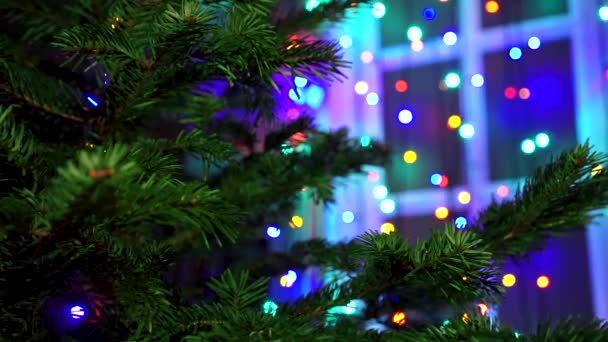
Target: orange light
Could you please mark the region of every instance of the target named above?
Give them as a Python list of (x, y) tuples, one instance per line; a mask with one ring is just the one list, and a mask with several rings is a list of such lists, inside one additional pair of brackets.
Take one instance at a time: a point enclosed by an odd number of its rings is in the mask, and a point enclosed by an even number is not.
[(424, 46), (424, 43), (420, 40), (416, 40), (411, 43), (411, 49), (416, 52), (418, 52), (422, 50)]
[(453, 130), (457, 129), (462, 123), (462, 119), (457, 115), (451, 115), (448, 119), (447, 123), (448, 129)]
[(487, 316), (488, 312), (489, 314), (489, 309), (488, 305), (484, 303), (481, 303), (477, 305), (477, 307), (479, 311), (482, 316)]
[(437, 209), (436, 207), (435, 214), (434, 212), (436, 218), (442, 220), (447, 218), (449, 214), (449, 210), (445, 207), (438, 207)]
[(487, 1), (485, 5), (485, 9), (487, 13), (493, 14), (498, 12), (500, 7), (497, 1)]
[(550, 285), (550, 281), (548, 277), (546, 276), (541, 276), (537, 278), (537, 286), (542, 289), (546, 288)]
[(395, 84), (395, 88), (397, 92), (402, 92), (400, 93), (406, 92), (408, 88), (408, 84), (406, 81), (402, 80), (398, 80)]
[(524, 100), (528, 99), (530, 96), (531, 95), (529, 89), (527, 88), (521, 88), (519, 91), (519, 97)]
[(505, 274), (502, 279), (502, 282), (505, 287), (511, 287), (515, 285), (516, 281), (516, 277), (512, 274)]
[(439, 187), (444, 188), (442, 187), (447, 187), (449, 183), (449, 180), (447, 176), (446, 175), (442, 175), (441, 178), (441, 180), (439, 184)]
[(407, 321), (407, 315), (403, 312), (400, 311), (395, 313), (394, 314), (392, 318), (393, 323), (394, 323), (399, 326), (403, 326)]
[(293, 282), (288, 281), (290, 280), (288, 276), (287, 275), (283, 275), (280, 279), (280, 284), (282, 287), (286, 287), (288, 288), (292, 286), (293, 284)]

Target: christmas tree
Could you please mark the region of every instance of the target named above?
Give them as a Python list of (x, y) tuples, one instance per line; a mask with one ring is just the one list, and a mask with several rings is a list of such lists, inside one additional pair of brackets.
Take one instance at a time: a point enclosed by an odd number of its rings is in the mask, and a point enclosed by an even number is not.
[[(363, 165), (385, 163), (388, 148), (372, 140), (363, 145), (344, 130), (325, 132), (314, 127), (312, 117), (285, 118), (277, 98), (290, 90), (296, 76), (321, 84), (343, 76), (340, 69), (347, 66), (336, 43), (324, 41), (310, 34), (368, 3), (364, 1), (318, 1), (302, 10), (287, 2), (268, 0), (199, 1), (179, 0), (107, 0), (58, 2), (4, 0), (0, 9), (2, 28), (0, 46), (0, 341), (100, 341), (349, 340), (450, 341), (608, 341), (608, 330), (601, 321), (579, 322), (575, 319), (545, 324), (534, 334), (522, 336), (485, 316), (484, 304), (498, 301), (503, 290), (499, 282), (502, 262), (541, 248), (546, 239), (592, 220), (592, 211), (608, 205), (608, 178), (601, 168), (607, 157), (585, 144), (565, 152), (530, 177), (512, 200), (494, 203), (465, 231), (449, 225), (414, 245), (395, 234), (366, 233), (350, 243), (331, 245), (321, 240), (298, 242), (290, 253), (278, 254), (259, 249), (254, 257), (239, 258), (236, 252), (249, 247), (265, 223), (285, 220), (304, 186), (319, 203), (332, 202), (333, 178), (360, 171)], [(280, 275), (292, 266), (315, 267), (338, 275), (321, 288), (291, 303), (266, 302), (268, 276)], [(205, 279), (194, 297), (170, 276), (179, 256), (195, 250), (204, 262), (220, 264), (224, 272)], [(184, 158), (194, 155), (201, 160), (203, 173), (192, 178), (183, 171)], [(365, 326), (370, 319), (383, 320), (387, 328), (381, 332)], [(443, 314), (416, 319), (413, 314), (426, 308)], [(358, 315), (350, 315), (356, 302), (367, 308)]]

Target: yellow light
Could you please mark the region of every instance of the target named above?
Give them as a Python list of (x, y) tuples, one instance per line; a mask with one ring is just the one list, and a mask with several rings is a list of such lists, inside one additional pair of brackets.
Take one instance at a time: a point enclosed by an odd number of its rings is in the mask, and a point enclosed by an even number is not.
[(469, 317), (467, 313), (464, 313), (462, 317), (462, 321), (467, 324), (471, 321), (470, 320)]
[(505, 274), (502, 279), (502, 284), (506, 287), (511, 287), (515, 285), (516, 281), (516, 277), (512, 274)]
[(463, 276), (462, 279), (463, 281), (467, 281), (469, 279), (465, 276)]
[(497, 1), (487, 1), (485, 5), (485, 10), (489, 13), (494, 14), (492, 13), (497, 13), (500, 7)]
[(482, 316), (486, 316), (489, 312), (489, 308), (487, 304), (481, 303), (477, 305), (477, 307), (479, 311)]
[(405, 313), (400, 311), (394, 314), (392, 318), (393, 323), (394, 323), (400, 326), (404, 325), (407, 321), (407, 317)]
[(287, 275), (283, 275), (280, 279), (280, 284), (282, 287), (286, 287), (288, 288), (292, 286), (293, 284), (294, 283), (289, 281), (289, 277)]
[(409, 150), (404, 153), (403, 158), (405, 162), (406, 163), (411, 164), (416, 162), (417, 158), (417, 154), (415, 151)]
[(470, 203), (471, 199), (471, 195), (467, 191), (463, 191), (458, 194), (458, 201), (462, 204), (466, 204)]
[(416, 52), (418, 52), (422, 50), (424, 46), (424, 43), (420, 40), (414, 40), (416, 41), (412, 41), (411, 45), (411, 49)]
[(550, 282), (549, 278), (546, 276), (541, 276), (537, 278), (537, 286), (542, 289), (546, 288), (549, 286)]
[(592, 169), (591, 174), (593, 176), (595, 176), (601, 173), (603, 169), (603, 167), (602, 165), (598, 165), (596, 166)]
[(449, 210), (445, 207), (438, 207), (435, 211), (435, 217), (438, 219), (442, 220), (447, 218), (449, 214)]
[(395, 227), (392, 223), (388, 222), (386, 222), (382, 224), (380, 228), (381, 232), (385, 234), (389, 234), (395, 231)]
[(460, 127), (462, 123), (462, 120), (460, 116), (456, 115), (451, 115), (448, 119), (447, 125), (449, 129), (454, 130)]
[(114, 29), (116, 28), (115, 24), (111, 24), (111, 28)]
[(302, 217), (298, 216), (293, 216), (290, 223), (292, 223), (295, 228), (301, 228), (303, 225), (304, 221)]

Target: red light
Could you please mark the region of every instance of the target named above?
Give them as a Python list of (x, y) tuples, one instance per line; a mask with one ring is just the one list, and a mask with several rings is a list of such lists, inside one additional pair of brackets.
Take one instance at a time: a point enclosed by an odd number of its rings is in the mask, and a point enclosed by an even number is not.
[(380, 177), (379, 177), (378, 173), (369, 171), (371, 172), (368, 172), (368, 180), (372, 182), (376, 182), (378, 181)]
[(479, 311), (482, 316), (487, 316), (488, 312), (489, 314), (489, 309), (488, 305), (484, 303), (481, 303), (477, 305), (477, 307)]
[(517, 89), (513, 87), (507, 87), (504, 92), (505, 97), (508, 99), (514, 99), (517, 95)]
[(393, 323), (394, 323), (399, 326), (403, 326), (407, 321), (407, 315), (403, 312), (400, 311), (395, 313), (394, 314), (392, 318)]
[(441, 178), (441, 180), (439, 184), (439, 187), (447, 187), (449, 182), (448, 177), (446, 175), (442, 175)]
[(400, 93), (406, 92), (408, 88), (408, 84), (406, 81), (402, 80), (398, 80), (395, 84), (395, 88), (397, 92), (402, 92)]

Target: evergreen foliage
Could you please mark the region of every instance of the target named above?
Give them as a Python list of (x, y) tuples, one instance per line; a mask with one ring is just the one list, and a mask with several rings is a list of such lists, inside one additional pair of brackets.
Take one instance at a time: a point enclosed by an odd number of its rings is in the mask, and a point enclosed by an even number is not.
[[(303, 29), (312, 33), (327, 21), (344, 20), (347, 11), (364, 6), (368, 1), (325, 1), (311, 11), (293, 10), (291, 4), (268, 0), (199, 1), (189, 0), (76, 0), (64, 2), (5, 0), (0, 5), (0, 275), (0, 341), (339, 341), (607, 341), (608, 331), (604, 323), (569, 320), (539, 327), (537, 334), (520, 336), (471, 311), (464, 322), (461, 310), (477, 300), (498, 301), (503, 290), (497, 280), (502, 261), (542, 247), (546, 238), (592, 220), (590, 212), (608, 205), (608, 175), (591, 170), (607, 161), (587, 143), (567, 151), (530, 177), (513, 200), (493, 204), (481, 214), (478, 225), (461, 232), (450, 226), (413, 245), (397, 235), (367, 233), (350, 243), (333, 245), (317, 240), (298, 243), (288, 255), (268, 254), (255, 260), (236, 260), (219, 276), (209, 279), (202, 288), (212, 294), (192, 304), (167, 276), (180, 255), (195, 250), (210, 261), (218, 251), (241, 247), (270, 218), (277, 220), (292, 209), (303, 186), (321, 203), (333, 201), (334, 179), (360, 171), (364, 165), (386, 163), (388, 149), (375, 141), (365, 148), (345, 130), (325, 132), (315, 127), (310, 116), (286, 123), (279, 120), (277, 96), (298, 75), (323, 83), (342, 77), (341, 68), (348, 66), (336, 43), (302, 36)], [(451, 324), (376, 332), (363, 329), (365, 317), (337, 315), (331, 311), (357, 298), (371, 304), (386, 293), (396, 293), (410, 306), (451, 304), (456, 310)], [(264, 312), (268, 278), (258, 274), (276, 275), (285, 270), (280, 264), (318, 267), (338, 275), (335, 281), (292, 303), (281, 304), (275, 312)], [(282, 153), (284, 142), (297, 132), (305, 132), (310, 153)], [(82, 303), (91, 315), (75, 326), (61, 309), (72, 302)], [(202, 162), (204, 173), (194, 179), (183, 174), (183, 157), (193, 155)]]

